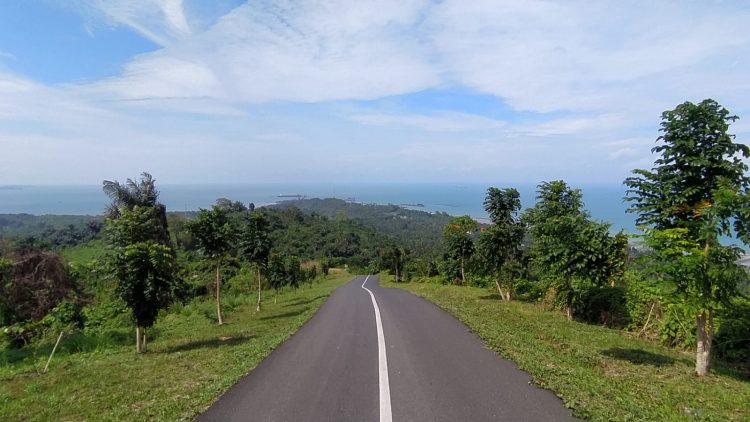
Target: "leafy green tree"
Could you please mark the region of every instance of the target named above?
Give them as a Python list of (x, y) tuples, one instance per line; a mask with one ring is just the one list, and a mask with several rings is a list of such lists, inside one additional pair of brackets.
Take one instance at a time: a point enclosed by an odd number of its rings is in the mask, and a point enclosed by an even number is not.
[(226, 210), (217, 206), (213, 206), (211, 210), (200, 209), (195, 219), (188, 222), (186, 226), (187, 230), (191, 233), (203, 254), (211, 260), (214, 266), (215, 274), (216, 305), (218, 324), (222, 326), (223, 322), (221, 311), (221, 278), (220, 271), (222, 262), (232, 247), (234, 239), (234, 232), (230, 224)]
[(244, 222), (240, 235), (240, 251), (243, 256), (255, 265), (256, 269), (258, 288), (258, 298), (256, 311), (261, 311), (262, 291), (262, 270), (266, 266), (272, 245), (270, 237), (270, 228), (269, 223), (264, 214), (260, 212), (252, 212)]
[(160, 238), (161, 227), (154, 223), (156, 211), (154, 207), (143, 207), (136, 205), (132, 209), (122, 208), (118, 213), (118, 218), (109, 220), (108, 233), (113, 252), (110, 259), (117, 282), (116, 292), (131, 310), (136, 326), (136, 351), (139, 353), (146, 350), (146, 330), (155, 323), (159, 310), (168, 306), (175, 284), (175, 262), (173, 249), (153, 239)]
[(530, 251), (534, 262), (551, 282), (556, 294), (558, 302), (562, 304), (569, 320), (573, 318), (573, 306), (576, 298), (587, 283), (597, 285), (612, 282), (624, 264), (624, 252), (619, 249), (626, 247), (626, 238), (621, 234), (613, 237), (609, 233), (609, 225), (590, 221), (588, 214), (583, 208), (581, 189), (571, 189), (563, 180), (549, 182), (543, 182), (538, 186), (536, 206), (526, 211), (523, 217), (528, 224), (532, 240)]
[(271, 254), (268, 260), (267, 270), (267, 279), (272, 289), (273, 287), (275, 294), (274, 299), (274, 303), (277, 303), (278, 292), (287, 282), (287, 275), (284, 261), (284, 257), (278, 254)]
[(454, 218), (447, 224), (443, 227), (443, 238), (447, 251), (448, 258), (458, 262), (460, 270), (461, 283), (466, 284), (466, 265), (475, 252), (475, 248), (472, 236), (478, 229), (478, 223), (468, 215)]
[[(521, 206), (519, 191), (513, 188), (501, 189), (490, 187), (487, 192), (484, 207), (492, 221), (493, 225), (482, 232), (478, 240), (477, 253), (484, 272), (493, 276), (498, 292), (504, 300), (511, 301), (513, 296), (513, 282), (516, 275), (522, 268), (522, 253), (521, 244), (524, 236), (525, 228), (518, 216)], [(503, 283), (503, 274), (507, 280)]]
[(132, 311), (136, 324), (136, 350), (140, 352), (146, 349), (146, 329), (153, 325), (159, 310), (168, 306), (178, 284), (175, 275), (175, 256), (169, 232), (165, 206), (158, 201), (158, 191), (155, 185), (155, 179), (145, 171), (137, 182), (129, 178), (123, 185), (116, 181), (103, 180), (103, 191), (112, 201), (106, 210), (109, 242), (113, 251), (109, 260), (118, 281), (117, 289), (118, 293)]
[(651, 150), (659, 155), (651, 170), (637, 169), (624, 181), (628, 188), (626, 199), (632, 203), (630, 211), (638, 214), (638, 223), (645, 226), (646, 240), (655, 250), (654, 269), (672, 280), (686, 303), (694, 309), (697, 341), (696, 368), (697, 375), (705, 375), (709, 371), (714, 330), (713, 315), (736, 294), (740, 273), (736, 263), (740, 253), (739, 248), (722, 246), (718, 238), (735, 234), (746, 244), (750, 241), (750, 179), (747, 175), (748, 167), (742, 159), (750, 157), (750, 149), (745, 145), (734, 142), (735, 136), (728, 133), (729, 125), (738, 118), (713, 100), (707, 99), (697, 104), (686, 102), (662, 114), (661, 135), (657, 139), (658, 145)]
[(303, 276), (301, 267), (301, 263), (298, 257), (294, 256), (288, 256), (285, 260), (285, 269), (287, 280), (290, 286), (292, 286), (295, 290), (299, 288), (300, 284), (302, 281)]

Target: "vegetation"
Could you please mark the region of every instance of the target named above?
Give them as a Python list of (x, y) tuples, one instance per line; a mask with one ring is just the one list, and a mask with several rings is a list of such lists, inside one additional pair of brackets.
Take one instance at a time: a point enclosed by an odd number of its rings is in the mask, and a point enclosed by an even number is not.
[(492, 187), (488, 189), (484, 205), (485, 209), (488, 213), (493, 224), (482, 232), (478, 240), (478, 254), (484, 273), (494, 278), (498, 292), (504, 300), (511, 301), (513, 297), (513, 291), (514, 279), (518, 277), (520, 268), (523, 263), (522, 248), (522, 243), (525, 232), (525, 225), (517, 218), (521, 207), (520, 195), (515, 188), (500, 189)]
[[(521, 213), (517, 189), (489, 187), (484, 204), (492, 223), (484, 226), (468, 216), (453, 217), (389, 206), (355, 204), (333, 199), (292, 201), (262, 209), (223, 197), (209, 210), (169, 214), (159, 200), (153, 177), (144, 173), (139, 181), (105, 182), (103, 187), (112, 200), (102, 234), (96, 228), (99, 220), (35, 220), (23, 216), (0, 220), (0, 229), (16, 237), (0, 239), (0, 378), (0, 401), (13, 420), (47, 412), (36, 402), (48, 392), (56, 404), (71, 392), (98, 387), (115, 398), (112, 418), (135, 412), (140, 417), (188, 418), (243, 373), (224, 353), (209, 363), (212, 350), (238, 354), (240, 362), (253, 364), (290, 333), (305, 319), (342, 279), (341, 268), (353, 273), (390, 272), (396, 281), (428, 281), (406, 286), (460, 317), (494, 348), (532, 373), (539, 384), (552, 389), (582, 416), (597, 419), (748, 419), (750, 356), (750, 277), (736, 262), (741, 249), (721, 243), (724, 236), (734, 235), (747, 244), (750, 239), (750, 181), (744, 161), (750, 151), (726, 132), (735, 117), (711, 99), (697, 104), (686, 103), (664, 113), (654, 169), (637, 171), (626, 182), (629, 198), (646, 234), (630, 245), (625, 233), (612, 233), (608, 223), (591, 220), (580, 191), (561, 180), (540, 182), (535, 205)], [(149, 374), (124, 384), (144, 394), (128, 397), (96, 383), (116, 361)], [(32, 374), (60, 331), (64, 333), (62, 356), (45, 379)], [(136, 350), (146, 343), (141, 328), (150, 327), (152, 352), (124, 357), (122, 333), (136, 324)], [(684, 350), (697, 349), (695, 371), (704, 378), (690, 377)], [(171, 395), (149, 399), (156, 388), (193, 400), (182, 408)], [(274, 290), (274, 303), (261, 309), (263, 290)], [(187, 385), (194, 363), (200, 364), (198, 385)], [(74, 419), (94, 414), (85, 404), (82, 413), (65, 413)], [(92, 407), (106, 400), (95, 391)], [(62, 377), (75, 375), (76, 382), (61, 383)], [(190, 353), (190, 366), (178, 356)]]
[(151, 342), (148, 353), (134, 354), (130, 345), (130, 323), (126, 319), (122, 325), (87, 329), (82, 332), (64, 337), (48, 374), (40, 374), (55, 339), (47, 339), (25, 349), (0, 349), (0, 420), (189, 420), (205, 409), (223, 392), (245, 375), (312, 316), (333, 290), (351, 278), (348, 273), (338, 272), (308, 288), (295, 291), (287, 288), (280, 291), (277, 305), (266, 305), (263, 313), (255, 313), (255, 298), (251, 290), (241, 294), (228, 295), (224, 298), (225, 324), (217, 327), (213, 299), (201, 298), (184, 305), (176, 304), (163, 314), (150, 330)]
[(215, 292), (217, 320), (218, 324), (222, 326), (223, 322), (221, 311), (221, 264), (232, 247), (234, 233), (231, 226), (225, 209), (215, 205), (211, 210), (207, 210), (201, 209), (195, 219), (190, 221), (186, 227), (188, 232), (194, 237), (198, 246), (204, 255), (212, 262), (215, 273)]
[(739, 259), (741, 251), (738, 247), (720, 245), (719, 237), (735, 233), (746, 243), (750, 243), (750, 178), (746, 175), (748, 167), (741, 159), (750, 157), (750, 148), (733, 142), (734, 136), (727, 133), (730, 123), (738, 119), (710, 98), (698, 104), (686, 102), (662, 114), (660, 144), (652, 149), (660, 155), (652, 170), (634, 170), (635, 175), (624, 182), (630, 187), (628, 199), (634, 203), (631, 211), (639, 213), (638, 222), (648, 225), (645, 238), (648, 244), (655, 252), (650, 263), (651, 268), (671, 281), (695, 317), (697, 347), (696, 360), (696, 373), (706, 375), (709, 369), (714, 331), (715, 312), (737, 294), (739, 282), (747, 275), (735, 262)]
[(175, 255), (172, 249), (167, 224), (166, 207), (158, 202), (158, 193), (155, 187), (155, 182), (150, 174), (144, 172), (139, 182), (128, 179), (125, 185), (110, 181), (104, 181), (103, 189), (112, 201), (107, 210), (108, 237), (113, 252), (108, 258), (116, 283), (116, 291), (122, 300), (131, 311), (136, 327), (136, 350), (139, 354), (146, 349), (146, 330), (155, 323), (159, 310), (168, 306), (172, 300), (172, 294), (176, 284), (175, 273)]

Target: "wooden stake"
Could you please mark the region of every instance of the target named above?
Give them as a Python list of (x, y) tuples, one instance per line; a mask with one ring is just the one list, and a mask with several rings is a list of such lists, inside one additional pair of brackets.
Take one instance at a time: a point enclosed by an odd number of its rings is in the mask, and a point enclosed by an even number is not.
[(46, 364), (44, 368), (43, 373), (47, 373), (48, 372), (48, 368), (53, 357), (64, 333), (64, 331), (61, 331), (60, 335), (59, 335), (57, 340), (50, 355)]

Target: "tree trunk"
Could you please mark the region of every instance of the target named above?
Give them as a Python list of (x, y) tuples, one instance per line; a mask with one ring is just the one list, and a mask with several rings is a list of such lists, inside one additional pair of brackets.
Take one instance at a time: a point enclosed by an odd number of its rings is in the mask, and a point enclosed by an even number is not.
[(147, 351), (147, 336), (146, 331), (147, 333), (146, 327), (142, 328), (142, 343), (141, 348), (142, 346), (142, 351), (145, 352)]
[(461, 282), (462, 286), (466, 282), (465, 277), (464, 263), (464, 259), (462, 256), (461, 261), (460, 269), (461, 271)]
[(278, 290), (279, 289), (275, 289), (274, 300), (274, 304), (277, 304)]
[(400, 277), (398, 267), (398, 263), (395, 268), (395, 272), (396, 280), (395, 280), (396, 282), (400, 282)]
[(566, 315), (568, 320), (571, 321), (573, 320), (573, 298), (571, 293), (572, 287), (572, 282), (571, 277), (567, 277), (566, 282), (566, 288), (567, 292), (566, 293)]
[(141, 354), (142, 350), (142, 344), (141, 346), (142, 340), (141, 331), (141, 327), (137, 325), (136, 328), (136, 352)]
[(513, 297), (513, 279), (512, 275), (509, 275), (508, 280), (507, 299), (508, 302), (512, 301)]
[(258, 291), (258, 299), (256, 311), (257, 312), (261, 311), (261, 276), (260, 265), (257, 265), (257, 271)]
[(697, 333), (696, 373), (700, 376), (703, 376), (708, 374), (710, 367), (711, 352), (713, 336), (713, 317), (710, 310), (704, 310), (696, 317)]
[(220, 291), (221, 287), (220, 270), (220, 265), (217, 261), (216, 266), (216, 304), (218, 323), (220, 325), (224, 324), (223, 323), (221, 312), (221, 300)]

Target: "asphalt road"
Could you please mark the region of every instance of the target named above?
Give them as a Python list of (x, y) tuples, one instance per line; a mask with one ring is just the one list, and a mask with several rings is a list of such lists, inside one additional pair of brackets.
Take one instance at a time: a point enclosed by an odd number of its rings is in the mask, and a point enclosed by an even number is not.
[(199, 421), (536, 421), (573, 420), (561, 401), (550, 392), (530, 385), (530, 376), (490, 350), (463, 324), (434, 305), (408, 292), (398, 289), (380, 288), (374, 276), (360, 276), (339, 288), (305, 325), (199, 417)]

